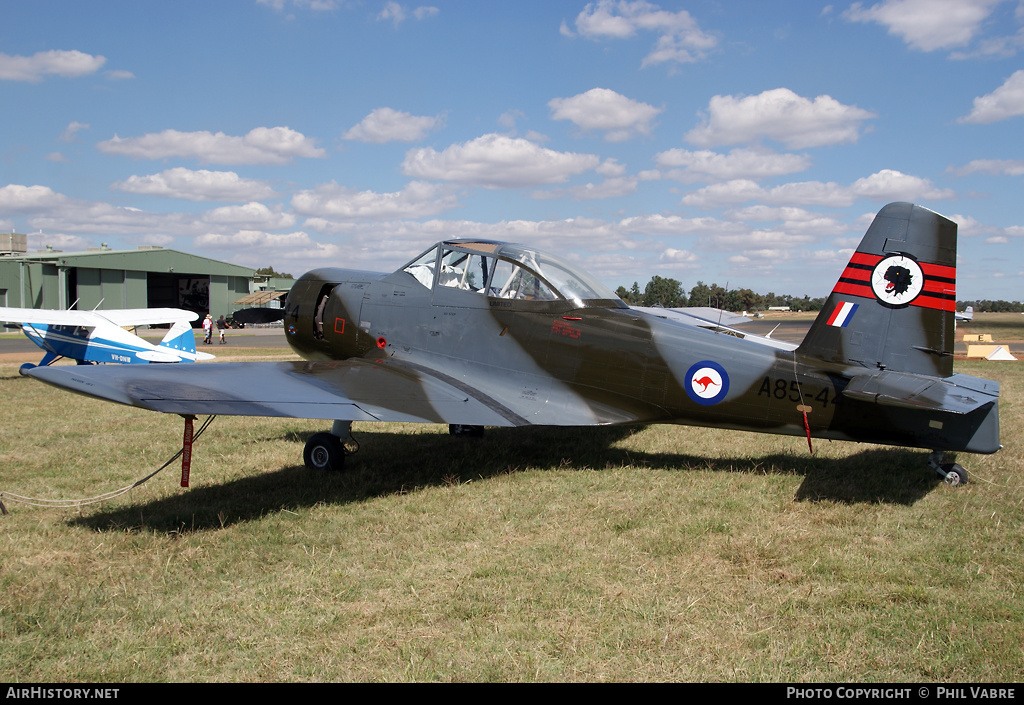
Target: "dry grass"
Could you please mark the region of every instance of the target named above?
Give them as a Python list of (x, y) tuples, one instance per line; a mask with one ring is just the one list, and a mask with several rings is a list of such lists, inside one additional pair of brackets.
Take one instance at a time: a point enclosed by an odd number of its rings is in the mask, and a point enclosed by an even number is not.
[[(814, 457), (798, 439), (679, 427), (490, 430), (483, 439), (451, 438), (441, 426), (356, 424), (361, 447), (346, 473), (324, 476), (301, 468), (301, 444), (318, 422), (223, 417), (196, 443), (191, 489), (179, 489), (174, 466), (122, 499), (77, 511), (8, 506), (0, 575), (0, 670), (8, 681), (936, 681), (1016, 681), (1024, 669), (1022, 454), (1024, 363), (957, 363), (958, 370), (1002, 381), (1003, 451), (993, 456), (961, 456), (974, 482), (951, 490), (924, 468), (925, 452), (819, 441)], [(20, 377), (8, 363), (0, 366), (4, 439), (0, 445), (0, 490), (52, 497), (83, 497), (131, 482), (172, 454), (180, 442), (180, 420), (73, 396)]]

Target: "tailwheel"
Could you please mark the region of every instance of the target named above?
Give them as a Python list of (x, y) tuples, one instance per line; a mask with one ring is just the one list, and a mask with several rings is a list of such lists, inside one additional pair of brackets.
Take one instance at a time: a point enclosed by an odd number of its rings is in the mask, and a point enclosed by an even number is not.
[(315, 433), (308, 439), (305, 445), (303, 455), (304, 463), (306, 467), (313, 470), (334, 471), (343, 471), (345, 460), (345, 449), (341, 438), (327, 432)]

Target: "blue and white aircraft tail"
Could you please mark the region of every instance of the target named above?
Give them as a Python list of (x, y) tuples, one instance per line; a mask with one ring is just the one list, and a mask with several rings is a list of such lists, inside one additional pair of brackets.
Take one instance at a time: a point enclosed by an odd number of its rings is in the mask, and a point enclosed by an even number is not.
[[(37, 366), (46, 366), (62, 358), (74, 359), (78, 364), (111, 363), (129, 364), (193, 362), (214, 359), (213, 355), (196, 351), (195, 337), (190, 322), (199, 317), (195, 312), (169, 308), (90, 311), (70, 310), (66, 311), (0, 307), (0, 321), (19, 324), (24, 334), (46, 353)], [(161, 341), (155, 345), (126, 330), (127, 326), (168, 324), (173, 325)], [(23, 371), (36, 366), (28, 364), (21, 367)]]

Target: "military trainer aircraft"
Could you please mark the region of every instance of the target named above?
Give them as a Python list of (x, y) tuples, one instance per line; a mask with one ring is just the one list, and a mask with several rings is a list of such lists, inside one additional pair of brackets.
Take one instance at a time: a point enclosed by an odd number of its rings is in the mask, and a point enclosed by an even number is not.
[(944, 451), (998, 452), (998, 383), (953, 372), (956, 223), (909, 202), (886, 205), (877, 215), (801, 345), (745, 334), (714, 320), (678, 310), (630, 308), (595, 279), (561, 259), (527, 247), (483, 240), (444, 240), (390, 274), (329, 268), (311, 271), (295, 282), (286, 302), (284, 322), (287, 341), (306, 361), (166, 366), (31, 369), (28, 375), (72, 391), (164, 413), (259, 415), (334, 420), (332, 431), (313, 435), (305, 445), (304, 460), (312, 468), (338, 469), (344, 462), (343, 439), (352, 420), (448, 423), (453, 434), (493, 426), (669, 423), (875, 443), (932, 449), (929, 464), (952, 485), (966, 481), (964, 468), (943, 458)]
[[(7, 326), (20, 328), (29, 339), (46, 353), (37, 366), (47, 366), (62, 358), (74, 359), (78, 364), (109, 363), (133, 364), (158, 362), (163, 363), (191, 362), (214, 359), (213, 355), (196, 351), (194, 334), (190, 322), (199, 316), (195, 312), (172, 308), (93, 310), (54, 310), (0, 307), (0, 321), (17, 324)], [(128, 331), (124, 327), (171, 324), (163, 339), (155, 345)], [(27, 364), (21, 367), (23, 373), (37, 365)]]

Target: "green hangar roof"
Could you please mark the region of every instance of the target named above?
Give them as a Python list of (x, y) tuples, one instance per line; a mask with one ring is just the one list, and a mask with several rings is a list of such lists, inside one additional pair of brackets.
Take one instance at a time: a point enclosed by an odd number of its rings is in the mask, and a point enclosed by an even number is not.
[(209, 275), (253, 277), (254, 269), (182, 252), (173, 249), (155, 248), (141, 248), (136, 250), (92, 250), (80, 252), (65, 252), (43, 251), (31, 254), (18, 255), (1, 260), (27, 260), (35, 262), (47, 262), (59, 267), (70, 267), (158, 272), (177, 271)]
[(107, 309), (169, 307), (190, 310), (202, 315), (230, 315), (237, 308), (233, 303), (250, 292), (254, 277), (254, 269), (169, 249), (148, 247), (135, 250), (92, 250), (81, 252), (62, 252), (49, 250), (28, 254), (0, 255), (0, 306), (54, 309)]

